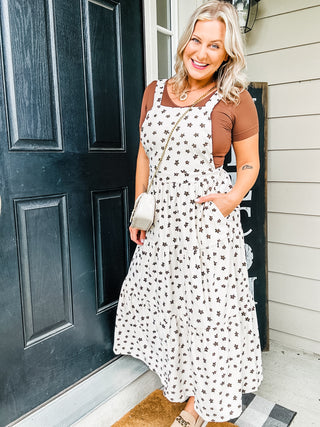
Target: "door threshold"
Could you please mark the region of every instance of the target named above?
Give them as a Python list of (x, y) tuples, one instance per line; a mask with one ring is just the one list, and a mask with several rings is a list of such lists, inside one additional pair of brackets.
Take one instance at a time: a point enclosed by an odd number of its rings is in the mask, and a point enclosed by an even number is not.
[(107, 401), (150, 369), (140, 360), (130, 356), (123, 356), (86, 378), (32, 412), (16, 421), (10, 424), (10, 426), (21, 427), (69, 427), (99, 406)]

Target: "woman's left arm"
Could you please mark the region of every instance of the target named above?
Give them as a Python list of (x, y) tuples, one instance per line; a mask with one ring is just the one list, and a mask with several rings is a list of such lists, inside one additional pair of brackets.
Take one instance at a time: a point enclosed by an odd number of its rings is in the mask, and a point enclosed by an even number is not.
[(236, 182), (232, 190), (228, 194), (233, 201), (235, 207), (239, 204), (248, 192), (253, 186), (258, 176), (260, 167), (259, 154), (259, 146), (258, 133), (242, 141), (233, 142), (233, 145), (236, 156), (237, 172), (237, 177)]
[(236, 183), (230, 192), (226, 193), (214, 193), (200, 197), (196, 202), (201, 203), (212, 201), (225, 217), (228, 215), (240, 204), (242, 200), (254, 184), (258, 176), (260, 166), (259, 157), (259, 146), (258, 133), (248, 138), (240, 141), (233, 142), (234, 151), (236, 155), (237, 173)]

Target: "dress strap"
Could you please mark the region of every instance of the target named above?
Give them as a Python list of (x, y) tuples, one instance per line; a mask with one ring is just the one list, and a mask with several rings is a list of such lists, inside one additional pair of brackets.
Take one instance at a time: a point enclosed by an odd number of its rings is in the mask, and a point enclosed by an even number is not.
[(155, 90), (154, 95), (153, 107), (161, 105), (162, 97), (165, 85), (166, 79), (161, 79), (157, 81), (157, 82)]
[(206, 103), (204, 108), (206, 108), (209, 110), (207, 111), (212, 111), (212, 110), (216, 105), (222, 98), (222, 96), (217, 90), (210, 98)]

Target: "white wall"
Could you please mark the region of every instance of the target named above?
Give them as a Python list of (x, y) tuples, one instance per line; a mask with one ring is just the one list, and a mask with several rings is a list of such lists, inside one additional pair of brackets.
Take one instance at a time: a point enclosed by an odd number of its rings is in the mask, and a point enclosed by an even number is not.
[(270, 338), (285, 344), (320, 353), (320, 24), (320, 0), (260, 0), (258, 18), (252, 31), (247, 34), (248, 72), (251, 81), (269, 82), (268, 140), (268, 222)]
[(178, 11), (179, 15), (178, 17), (179, 29), (178, 33), (180, 38), (186, 26), (188, 21), (195, 9), (203, 3), (203, 1), (201, 0), (178, 0)]

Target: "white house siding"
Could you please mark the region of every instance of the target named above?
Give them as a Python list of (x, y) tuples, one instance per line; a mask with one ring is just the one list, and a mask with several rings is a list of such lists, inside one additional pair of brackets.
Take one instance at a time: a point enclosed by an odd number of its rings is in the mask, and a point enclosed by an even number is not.
[(248, 75), (251, 81), (268, 82), (268, 211), (269, 293), (270, 338), (285, 345), (293, 346), (320, 354), (320, 96), (320, 0), (260, 0), (258, 18), (252, 31), (246, 35), (247, 47)]

